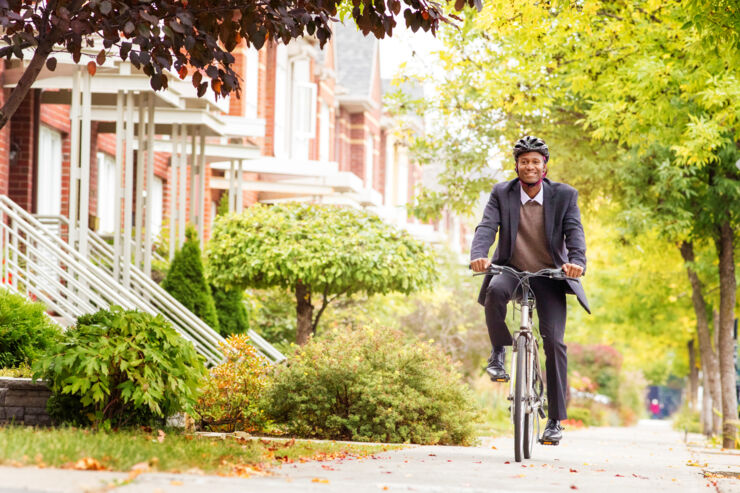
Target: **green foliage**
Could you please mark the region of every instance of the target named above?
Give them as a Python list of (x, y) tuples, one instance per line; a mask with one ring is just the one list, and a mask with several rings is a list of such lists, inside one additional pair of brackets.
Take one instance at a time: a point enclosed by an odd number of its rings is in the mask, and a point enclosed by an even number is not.
[(456, 444), (468, 444), (474, 439), (473, 426), (478, 414), (469, 389), (455, 369), (453, 363), (443, 352), (431, 345), (412, 340), (399, 331), (378, 328), (362, 330), (333, 330), (324, 337), (314, 338), (290, 357), (287, 364), (275, 368), (273, 378), (265, 393), (265, 405), (268, 413), (278, 423), (285, 426), (288, 432), (300, 436), (368, 441)]
[(218, 318), (218, 329), (221, 334), (225, 336), (232, 334), (238, 334), (246, 332), (249, 328), (249, 323), (246, 308), (243, 302), (243, 293), (241, 289), (234, 289), (228, 290), (211, 285), (211, 291)]
[(33, 376), (33, 372), (30, 366), (26, 363), (21, 363), (19, 366), (11, 368), (0, 368), (0, 377), (23, 378), (30, 378)]
[(700, 419), (700, 415), (698, 411), (691, 410), (685, 402), (678, 412), (673, 415), (673, 420), (672, 424), (674, 429), (684, 431), (691, 433), (702, 433), (702, 427)]
[(264, 412), (258, 405), (259, 397), (267, 382), (268, 363), (249, 342), (248, 335), (232, 335), (221, 348), (226, 361), (210, 370), (210, 375), (194, 410), (200, 418), (200, 426), (212, 430), (221, 430), (232, 431), (237, 430), (251, 431), (263, 429), (266, 423)]
[(590, 409), (582, 407), (573, 406), (568, 408), (567, 412), (569, 420), (577, 421), (581, 421), (585, 426), (591, 426), (595, 424), (593, 420), (592, 414)]
[[(410, 293), (430, 285), (435, 280), (435, 262), (432, 252), (425, 244), (410, 237), (407, 233), (385, 223), (374, 214), (349, 208), (293, 203), (272, 206), (256, 205), (247, 209), (240, 214), (221, 217), (216, 222), (208, 250), (208, 276), (213, 285), (225, 288), (266, 288), (279, 287), (295, 293), (299, 287), (307, 289), (304, 302), (311, 305), (311, 295), (322, 295), (323, 307), (338, 296), (362, 292), (368, 295), (392, 292)], [(313, 322), (314, 330), (318, 320), (319, 311)]]
[(386, 224), (374, 214), (349, 208), (297, 203), (289, 203), (272, 206), (256, 205), (246, 209), (242, 214), (219, 219), (215, 224), (208, 251), (208, 274), (213, 284), (228, 287), (233, 286), (263, 288), (278, 286), (293, 288), (299, 281), (311, 287), (310, 291), (329, 295), (362, 292), (370, 294), (397, 291), (408, 293), (429, 285), (434, 279), (435, 266), (433, 257), (426, 245), (413, 239), (406, 233)]
[(0, 368), (6, 367), (10, 368), (32, 363), (42, 353), (59, 338), (60, 330), (45, 313), (46, 309), (42, 303), (33, 303), (23, 296), (0, 288)]
[(603, 345), (582, 345), (571, 342), (568, 346), (568, 362), (569, 370), (591, 379), (595, 385), (591, 390), (607, 396), (612, 400), (616, 400), (618, 396), (619, 378), (622, 360), (621, 354), (614, 347)]
[(46, 380), (54, 394), (49, 411), (55, 418), (76, 423), (92, 422), (96, 427), (122, 426), (148, 422), (155, 418), (164, 418), (182, 410), (191, 411), (198, 395), (198, 389), (206, 372), (202, 359), (196, 352), (192, 344), (181, 337), (161, 315), (155, 316), (114, 306), (109, 311), (103, 310), (79, 317), (76, 325), (65, 332), (61, 340), (50, 348), (44, 358), (38, 359), (34, 365), (34, 377)]
[(218, 204), (216, 214), (218, 216), (223, 216), (228, 215), (229, 211), (229, 191), (224, 191), (221, 195)]
[(204, 276), (204, 269), (201, 257), (201, 253), (195, 229), (189, 225), (186, 234), (186, 240), (181, 249), (175, 254), (165, 278), (162, 282), (162, 287), (193, 313), (215, 330), (219, 329), (218, 317), (210, 288)]
[(244, 293), (244, 300), (250, 327), (274, 345), (283, 352), (289, 351), (290, 345), (296, 341), (296, 318), (295, 295), (284, 288), (260, 289), (247, 289)]

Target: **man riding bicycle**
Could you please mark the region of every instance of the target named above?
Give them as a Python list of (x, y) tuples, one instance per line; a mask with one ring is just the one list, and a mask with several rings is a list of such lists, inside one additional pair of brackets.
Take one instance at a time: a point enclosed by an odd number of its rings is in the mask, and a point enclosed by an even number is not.
[[(577, 202), (578, 192), (569, 185), (553, 182), (546, 178), (549, 149), (543, 140), (532, 136), (524, 136), (513, 147), (517, 178), (494, 185), (480, 223), (476, 228), (471, 248), (471, 268), (476, 272), (484, 272), (491, 264), (511, 266), (521, 271), (537, 272), (541, 269), (560, 267), (568, 277), (578, 278), (586, 271), (585, 238)], [(566, 317), (566, 294), (574, 294), (585, 310), (590, 313), (585, 293), (579, 279), (569, 279), (565, 282), (541, 277), (531, 279), (531, 287), (536, 299), (536, 306), (546, 359), (548, 420), (542, 439), (557, 443), (562, 439), (561, 420), (566, 419), (567, 359), (564, 337)], [(478, 300), (485, 308), (486, 323), (493, 349), (486, 370), (493, 381), (507, 381), (509, 377), (505, 369), (505, 346), (512, 346), (512, 337), (505, 322), (507, 304), (516, 294), (518, 280), (511, 274), (503, 273), (497, 276), (485, 275)], [(499, 240), (493, 257), (489, 262), (488, 253), (498, 233)]]

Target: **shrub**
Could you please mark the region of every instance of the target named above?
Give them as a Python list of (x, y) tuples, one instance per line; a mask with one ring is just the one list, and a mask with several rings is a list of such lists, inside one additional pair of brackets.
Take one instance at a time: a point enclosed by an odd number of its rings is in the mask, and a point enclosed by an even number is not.
[(403, 332), (389, 329), (366, 329), (362, 330), (333, 330), (325, 337), (315, 338), (291, 355), (287, 364), (275, 368), (273, 379), (265, 392), (265, 404), (268, 415), (294, 435), (333, 439), (348, 439), (360, 441), (407, 442), (431, 444), (468, 444), (474, 437), (474, 422), (480, 417), (471, 393), (449, 358), (437, 347), (408, 338)]
[(677, 413), (673, 416), (673, 429), (684, 431), (691, 433), (702, 433), (702, 429), (700, 416), (698, 411), (691, 410), (687, 404), (684, 404)]
[(216, 287), (212, 285), (211, 290), (218, 318), (218, 329), (221, 334), (225, 336), (247, 332), (249, 324), (246, 308), (243, 302), (243, 293), (241, 289), (233, 288), (229, 290), (222, 288)]
[(41, 303), (31, 302), (23, 296), (0, 288), (0, 368), (5, 367), (10, 368), (32, 363), (37, 356), (45, 351), (59, 336), (61, 332), (58, 328), (45, 313), (46, 307)]
[(219, 329), (217, 313), (209, 286), (204, 277), (204, 269), (201, 257), (201, 251), (199, 246), (195, 229), (190, 225), (187, 230), (187, 238), (181, 249), (176, 252), (166, 276), (162, 282), (162, 287), (193, 313), (215, 330)]
[(47, 380), (53, 393), (49, 408), (50, 414), (58, 420), (82, 424), (91, 422), (97, 427), (123, 426), (144, 423), (171, 415), (182, 410), (192, 411), (201, 381), (206, 374), (205, 365), (191, 343), (181, 337), (161, 315), (154, 316), (146, 313), (112, 307), (109, 311), (103, 310), (91, 315), (80, 316), (75, 326), (65, 332), (61, 340), (50, 348), (45, 357), (34, 364), (34, 377)]
[(622, 357), (618, 350), (611, 346), (605, 345), (582, 345), (575, 343), (568, 343), (568, 364), (572, 374), (576, 372), (582, 377), (586, 377), (596, 384), (594, 391), (605, 395), (614, 401), (618, 400)]
[(589, 409), (581, 407), (570, 407), (567, 411), (568, 416), (568, 420), (575, 421), (580, 421), (586, 426), (590, 426), (593, 424), (593, 420), (591, 412)]
[(227, 339), (226, 344), (221, 346), (226, 362), (213, 368), (195, 408), (200, 418), (200, 427), (215, 430), (233, 431), (237, 429), (249, 431), (262, 428), (266, 421), (264, 412), (259, 408), (258, 399), (266, 384), (267, 373), (269, 368), (268, 363), (249, 342), (249, 337), (245, 335), (233, 335)]

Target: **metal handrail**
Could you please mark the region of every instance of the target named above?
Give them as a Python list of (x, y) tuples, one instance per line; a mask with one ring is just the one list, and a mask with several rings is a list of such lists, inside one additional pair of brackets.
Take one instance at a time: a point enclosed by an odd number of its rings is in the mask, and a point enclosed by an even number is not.
[[(208, 340), (209, 345), (217, 349), (225, 340), (207, 324), (185, 307), (175, 298), (136, 266), (132, 264), (128, 266), (130, 275), (130, 284), (124, 287), (133, 292), (156, 311), (164, 316), (184, 332), (197, 334)], [(93, 231), (88, 231), (88, 244), (90, 248), (88, 255), (89, 260), (107, 271), (107, 273), (115, 282), (114, 269), (116, 258), (113, 248), (101, 237)], [(253, 330), (249, 329), (247, 333), (250, 339), (259, 352), (269, 360), (275, 362), (279, 362), (286, 359), (283, 354)], [(69, 227), (69, 220), (63, 216), (41, 216), (40, 220), (47, 224), (51, 224), (55, 220)], [(123, 286), (123, 281), (118, 281), (119, 285)]]
[[(218, 345), (224, 339), (204, 323), (205, 331), (202, 326), (181, 323), (188, 315), (177, 312), (188, 311), (183, 308), (163, 313), (130, 290), (123, 289), (108, 272), (80, 254), (58, 236), (48, 230), (37, 220), (4, 195), (0, 195), (0, 248), (6, 261), (3, 265), (3, 279), (13, 278), (7, 285), (16, 291), (29, 293), (45, 302), (67, 320), (73, 320), (92, 309), (107, 308), (114, 304), (130, 309), (136, 309), (152, 314), (162, 313), (182, 336), (193, 343), (196, 349), (211, 364), (216, 364), (224, 360)], [(18, 285), (20, 280), (24, 284), (21, 290)], [(47, 272), (57, 273), (58, 277), (51, 275)]]

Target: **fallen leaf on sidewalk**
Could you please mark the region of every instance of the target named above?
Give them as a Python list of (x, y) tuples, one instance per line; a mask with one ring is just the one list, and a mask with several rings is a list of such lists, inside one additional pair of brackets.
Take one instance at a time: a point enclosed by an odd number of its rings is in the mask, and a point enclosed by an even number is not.
[(182, 486), (183, 484), (183, 482), (181, 481), (173, 480), (169, 483), (174, 486)]
[(570, 488), (571, 489), (576, 490), (574, 489), (578, 489), (577, 486), (573, 485), (571, 485)]
[(330, 483), (328, 479), (320, 478), (313, 478), (311, 481), (314, 483), (319, 483), (326, 484)]
[(497, 447), (495, 446), (491, 446), (491, 449), (497, 450)]
[(571, 468), (568, 470), (572, 473), (576, 473), (579, 472), (575, 469)]
[(625, 477), (623, 475), (619, 474), (615, 474), (615, 477)]
[(79, 460), (73, 464), (71, 468), (77, 470), (103, 470), (107, 469), (96, 459), (91, 457), (86, 457)]

